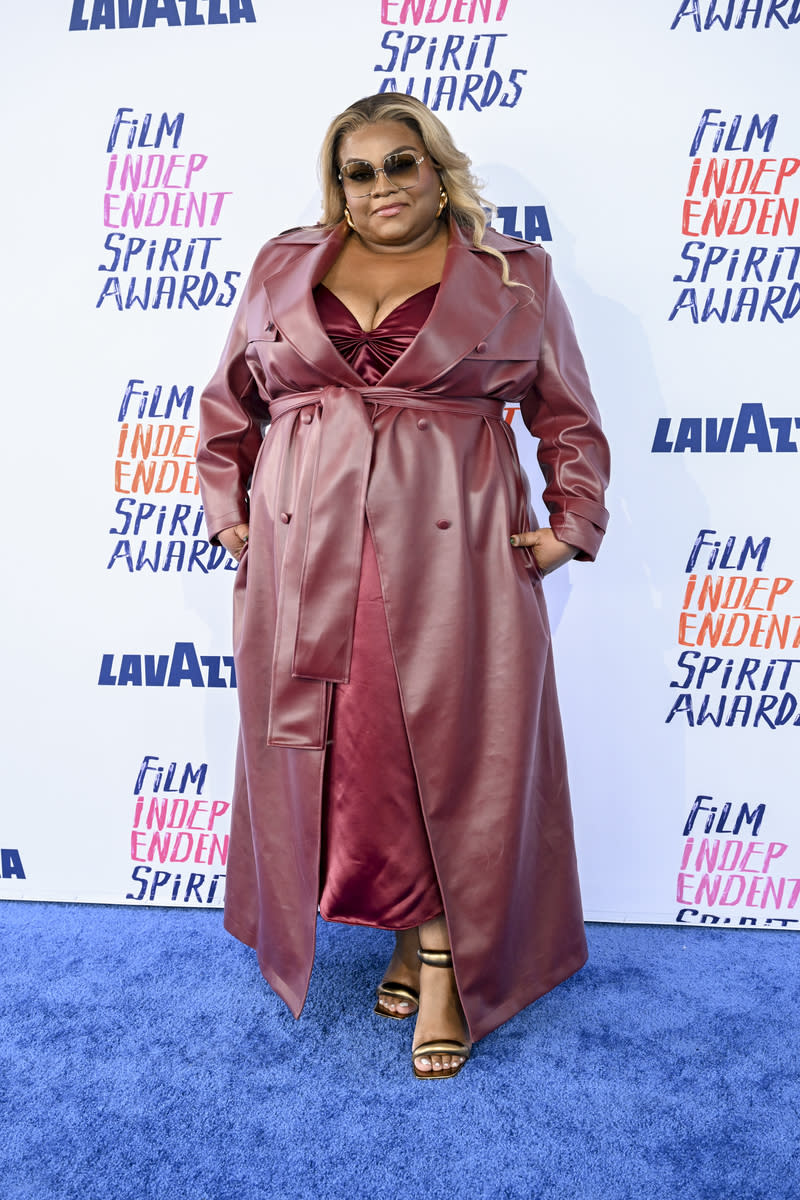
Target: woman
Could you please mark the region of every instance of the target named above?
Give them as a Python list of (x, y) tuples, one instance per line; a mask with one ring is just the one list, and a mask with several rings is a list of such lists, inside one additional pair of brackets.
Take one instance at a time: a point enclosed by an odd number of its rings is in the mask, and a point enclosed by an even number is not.
[[(471, 1044), (579, 968), (586, 958), (563, 746), (540, 576), (574, 558), (594, 558), (608, 517), (602, 503), (609, 459), (571, 323), (541, 248), (488, 231), (468, 164), (437, 117), (410, 95), (384, 94), (358, 101), (333, 121), (321, 152), (325, 211), (320, 226), (291, 230), (263, 246), (247, 284), (218, 370), (202, 400), (199, 466), (209, 533), (241, 561), (234, 591), (234, 637), (241, 720), (226, 899), (226, 929), (257, 950), (262, 973), (297, 1017), (303, 1006), (312, 967), (317, 909), (328, 919), (394, 929), (397, 946), (378, 990), (377, 1013), (399, 1019), (417, 1012), (412, 1058), (418, 1078), (452, 1077), (467, 1061)], [(503, 403), (519, 404), (524, 422), (538, 439), (551, 527), (537, 529)]]

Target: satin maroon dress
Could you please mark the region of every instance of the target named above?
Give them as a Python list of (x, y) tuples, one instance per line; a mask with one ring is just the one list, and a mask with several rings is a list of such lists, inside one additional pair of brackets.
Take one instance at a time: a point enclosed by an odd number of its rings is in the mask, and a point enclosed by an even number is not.
[[(367, 523), (365, 530), (349, 683), (335, 685), (325, 775), (320, 913), (327, 920), (398, 930), (415, 927), (441, 913), (442, 904), (419, 798), (415, 773), (405, 727), (386, 620), (377, 559)], [(313, 291), (319, 317), (333, 345), (368, 385), (376, 385), (417, 334), (433, 307), (439, 285), (433, 285), (402, 302), (374, 330), (364, 331), (348, 308), (322, 284)]]

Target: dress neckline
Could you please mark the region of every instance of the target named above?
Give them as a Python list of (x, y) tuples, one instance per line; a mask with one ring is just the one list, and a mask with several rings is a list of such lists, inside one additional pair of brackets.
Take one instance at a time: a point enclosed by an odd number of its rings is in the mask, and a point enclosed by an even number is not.
[(365, 335), (377, 333), (388, 320), (413, 301), (433, 290), (437, 290), (441, 284), (435, 283), (414, 293), (401, 302), (386, 314), (378, 324), (369, 329), (364, 329), (354, 314), (339, 296), (323, 283), (318, 283), (315, 290), (324, 289), (348, 316), (361, 333)]

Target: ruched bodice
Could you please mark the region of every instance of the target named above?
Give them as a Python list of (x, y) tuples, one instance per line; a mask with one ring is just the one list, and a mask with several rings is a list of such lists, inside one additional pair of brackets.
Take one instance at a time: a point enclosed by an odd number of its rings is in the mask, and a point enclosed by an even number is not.
[(369, 386), (377, 385), (385, 373), (408, 347), (428, 317), (435, 301), (439, 285), (435, 284), (409, 297), (389, 313), (374, 329), (364, 330), (344, 303), (321, 283), (315, 288), (314, 295), (319, 317), (333, 345)]

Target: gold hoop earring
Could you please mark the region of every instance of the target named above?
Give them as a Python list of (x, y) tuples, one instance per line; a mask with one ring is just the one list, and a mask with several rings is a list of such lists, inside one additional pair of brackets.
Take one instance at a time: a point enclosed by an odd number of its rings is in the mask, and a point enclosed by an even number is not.
[(346, 204), (344, 210), (344, 216), (347, 224), (351, 230), (355, 231), (356, 228), (353, 222), (349, 208)]
[(449, 198), (447, 193), (443, 186), (440, 183), (440, 198), (439, 205), (436, 212), (436, 217), (439, 217), (449, 202)]

